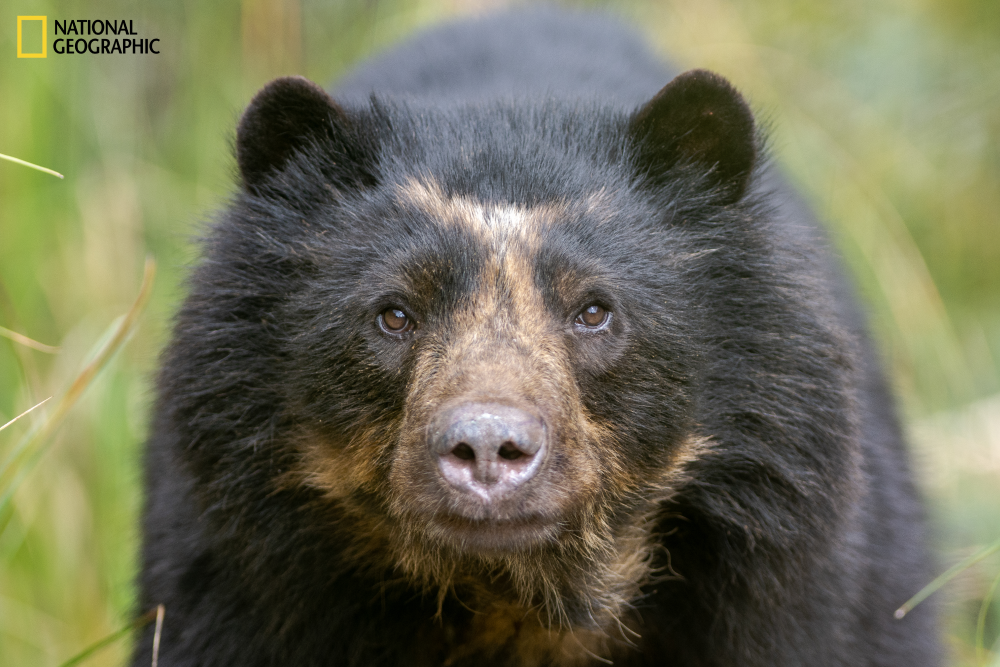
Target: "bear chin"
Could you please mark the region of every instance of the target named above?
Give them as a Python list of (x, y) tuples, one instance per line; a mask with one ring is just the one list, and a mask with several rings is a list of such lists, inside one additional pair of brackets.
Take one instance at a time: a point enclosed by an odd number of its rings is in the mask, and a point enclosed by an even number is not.
[(483, 556), (499, 556), (537, 550), (558, 540), (560, 530), (559, 521), (548, 517), (528, 516), (504, 520), (474, 519), (451, 515), (433, 516), (426, 529), (429, 540), (446, 544), (452, 548), (472, 555)]

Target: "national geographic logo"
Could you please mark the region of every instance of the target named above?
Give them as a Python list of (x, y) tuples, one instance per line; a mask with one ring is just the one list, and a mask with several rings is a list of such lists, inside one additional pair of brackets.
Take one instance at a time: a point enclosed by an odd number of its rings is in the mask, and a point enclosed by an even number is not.
[[(54, 19), (54, 39), (51, 50), (57, 55), (113, 55), (136, 55), (159, 54), (159, 38), (142, 37), (135, 30), (133, 20), (78, 19)], [(48, 58), (47, 16), (17, 16), (17, 58)]]
[[(17, 58), (47, 58), (47, 16), (17, 16)], [(36, 52), (32, 51), (24, 52), (24, 33), (25, 23), (29, 23), (28, 29), (29, 35), (29, 41), (31, 40), (33, 24), (40, 24), (36, 30), (40, 27), (40, 50)]]

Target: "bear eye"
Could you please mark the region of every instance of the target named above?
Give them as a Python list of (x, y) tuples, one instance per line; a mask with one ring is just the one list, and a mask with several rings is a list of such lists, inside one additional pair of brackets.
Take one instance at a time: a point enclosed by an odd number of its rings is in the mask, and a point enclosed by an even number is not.
[(389, 334), (398, 335), (410, 332), (415, 328), (413, 321), (406, 313), (398, 308), (390, 307), (381, 312), (378, 317), (378, 324), (383, 331)]
[(596, 304), (592, 304), (583, 310), (576, 318), (575, 323), (578, 327), (582, 327), (591, 330), (598, 330), (606, 328), (610, 321), (611, 317), (611, 313), (601, 306)]

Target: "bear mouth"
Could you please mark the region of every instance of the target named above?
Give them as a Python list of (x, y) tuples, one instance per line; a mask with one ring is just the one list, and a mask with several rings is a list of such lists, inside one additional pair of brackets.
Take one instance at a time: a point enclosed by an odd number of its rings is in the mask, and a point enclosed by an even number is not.
[(556, 542), (560, 533), (559, 522), (541, 515), (532, 515), (514, 518), (496, 519), (488, 518), (474, 519), (454, 514), (438, 514), (431, 517), (427, 528), (428, 534), (432, 539), (446, 543), (466, 553), (476, 555), (508, 555), (512, 553), (530, 551), (544, 545)]

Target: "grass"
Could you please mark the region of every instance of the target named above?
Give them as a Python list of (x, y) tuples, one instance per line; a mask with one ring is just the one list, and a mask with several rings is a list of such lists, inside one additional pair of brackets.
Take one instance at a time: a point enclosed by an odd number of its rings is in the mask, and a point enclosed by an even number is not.
[[(195, 250), (189, 239), (231, 193), (233, 127), (250, 95), (274, 75), (301, 73), (319, 82), (332, 82), (352, 64), (422, 26), (488, 3), (448, 0), (321, 3), (317, 0), (245, 0), (229, 3), (38, 0), (30, 12), (55, 18), (132, 18), (141, 36), (160, 38), (161, 55), (13, 58), (17, 8), (0, 8), (0, 87), (0, 152), (65, 174), (65, 180), (0, 159), (0, 425), (0, 461), (11, 459), (0, 479), (0, 494), (20, 477), (0, 517), (0, 665), (58, 665), (133, 621), (141, 449), (149, 407), (151, 378)], [(839, 2), (702, 0), (626, 0), (613, 10), (636, 21), (661, 53), (683, 67), (710, 67), (732, 79), (773, 127), (773, 145), (779, 163), (826, 221), (867, 305), (912, 437), (915, 468), (926, 498), (942, 572), (1000, 538), (1000, 253), (996, 213), (1000, 208), (1000, 13), (994, 0), (843, 0)], [(999, 665), (1000, 604), (986, 604), (1000, 568), (996, 553), (962, 572), (938, 592), (953, 666)], [(147, 304), (109, 355), (92, 365), (111, 322), (131, 309), (138, 293), (148, 294)], [(124, 638), (87, 657), (86, 665), (122, 665), (129, 651)], [(158, 263), (157, 284), (143, 288), (143, 263), (150, 254)], [(95, 370), (69, 402), (65, 402), (83, 367)]]
[(55, 171), (11, 156), (0, 154), (0, 160), (3, 160), (17, 164), (45, 173), (55, 176), (63, 180), (63, 175)]

